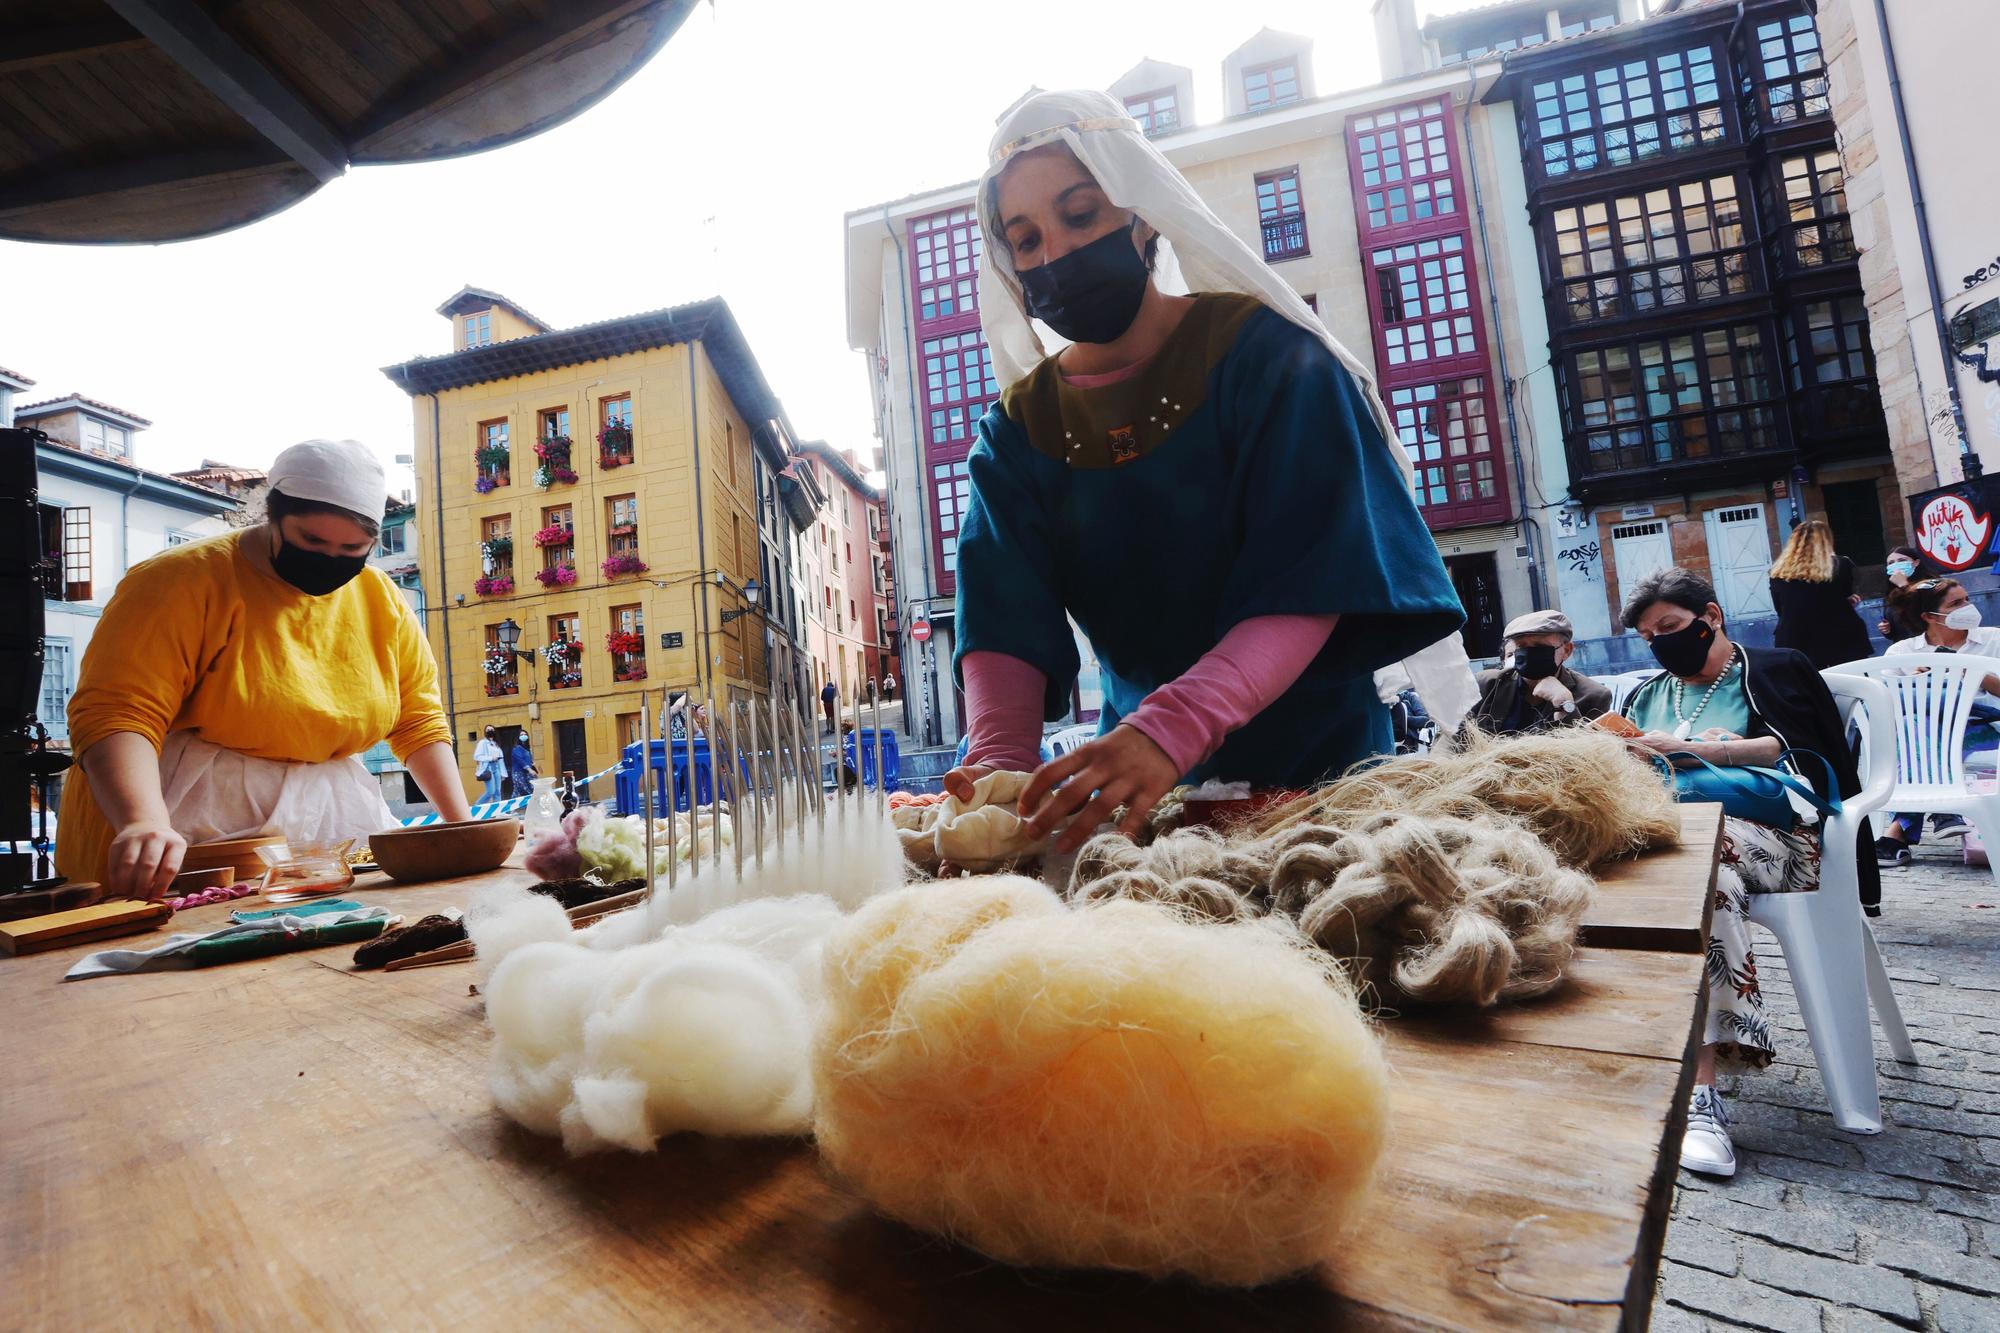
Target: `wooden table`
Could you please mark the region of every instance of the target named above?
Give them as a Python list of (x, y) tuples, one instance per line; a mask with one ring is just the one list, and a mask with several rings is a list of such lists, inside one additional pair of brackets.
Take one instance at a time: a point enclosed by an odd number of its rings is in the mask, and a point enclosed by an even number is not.
[[(1700, 927), (1715, 869), (1717, 818), (1691, 808), (1686, 846), (1609, 868), (1588, 944), (1556, 997), (1486, 1014), (1386, 1021), (1397, 1129), (1372, 1211), (1321, 1277), (1243, 1294), (1106, 1274), (1022, 1273), (881, 1220), (825, 1178), (808, 1143), (673, 1137), (654, 1155), (611, 1153), (579, 1161), (501, 1118), (484, 1088), (488, 1041), (469, 966), (355, 974), (346, 948), (184, 972), (57, 983), (82, 948), (1, 961), (0, 1302), (8, 1327), (226, 1326), (1071, 1329), (1137, 1326), (1212, 1330), (1292, 1327), (1643, 1328), (1649, 1313), (1702, 1005)], [(414, 914), (463, 901), (476, 882), (527, 875), (510, 869), (472, 881), (356, 894)], [(221, 924), (227, 906), (191, 910), (181, 926)]]

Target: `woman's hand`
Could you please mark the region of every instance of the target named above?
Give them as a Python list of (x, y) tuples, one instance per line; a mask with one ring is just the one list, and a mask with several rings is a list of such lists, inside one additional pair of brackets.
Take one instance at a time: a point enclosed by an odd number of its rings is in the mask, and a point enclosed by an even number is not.
[(111, 895), (151, 900), (161, 898), (181, 868), (188, 844), (186, 838), (163, 822), (140, 822), (126, 825), (117, 832), (107, 850), (105, 860), (105, 886)]
[(1155, 805), (1180, 778), (1176, 765), (1156, 743), (1132, 726), (1124, 725), (1037, 769), (1017, 808), (1037, 838), (1064, 829), (1056, 849), (1064, 854), (1075, 850), (1122, 805), (1129, 812), (1118, 830), (1129, 837), (1138, 835)]
[(945, 792), (963, 802), (969, 802), (973, 797), (973, 788), (975, 783), (994, 771), (990, 766), (977, 765), (957, 767), (949, 771), (942, 780), (942, 787)]

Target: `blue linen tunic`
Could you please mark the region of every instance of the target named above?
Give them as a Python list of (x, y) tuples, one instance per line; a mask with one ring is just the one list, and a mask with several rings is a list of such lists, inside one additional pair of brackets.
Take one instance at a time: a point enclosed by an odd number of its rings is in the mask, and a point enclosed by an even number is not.
[(1389, 718), (1371, 674), (1460, 628), (1465, 615), (1439, 555), (1356, 381), (1317, 338), (1246, 296), (1200, 296), (1158, 355), (1133, 379), (1086, 390), (1063, 382), (1051, 358), (1002, 397), (983, 418), (968, 463), (971, 494), (958, 545), (955, 673), (968, 652), (995, 651), (1024, 659), (1047, 675), (1046, 718), (1065, 714), (1079, 663), (1068, 621), (1073, 618), (1100, 659), (1105, 700), (1099, 728), (1106, 732), (1154, 690), (1183, 674), (1239, 621), (1272, 614), (1339, 614), (1337, 629), (1298, 681), (1186, 778), (1249, 782), (1258, 787), (1307, 786), (1392, 748)]

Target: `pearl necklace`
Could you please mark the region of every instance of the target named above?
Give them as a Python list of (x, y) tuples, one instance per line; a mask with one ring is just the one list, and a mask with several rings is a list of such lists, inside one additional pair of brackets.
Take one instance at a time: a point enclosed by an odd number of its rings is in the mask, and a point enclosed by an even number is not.
[(1730, 661), (1702, 695), (1692, 715), (1685, 715), (1682, 709), (1685, 687), (1683, 681), (1678, 677), (1673, 678), (1672, 693), (1673, 710), (1678, 724), (1673, 733), (1674, 739), (1685, 740), (1690, 738), (1694, 724), (1699, 718), (1722, 683), (1729, 677), (1736, 664), (1737, 646), (1732, 644)]

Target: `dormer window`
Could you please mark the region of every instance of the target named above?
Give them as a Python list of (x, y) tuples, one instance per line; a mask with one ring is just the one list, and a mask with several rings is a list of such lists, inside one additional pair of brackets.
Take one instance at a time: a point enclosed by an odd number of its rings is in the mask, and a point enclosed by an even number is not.
[(462, 322), (463, 338), (463, 346), (468, 348), (489, 345), (492, 340), (490, 311), (465, 315)]
[(86, 415), (81, 418), (81, 438), (83, 447), (86, 451), (104, 454), (121, 459), (129, 457), (129, 434), (126, 428)]
[(1149, 136), (1178, 129), (1181, 125), (1175, 88), (1167, 88), (1125, 98), (1124, 102), (1128, 111), (1139, 124), (1143, 132)]
[(1300, 83), (1296, 57), (1249, 68), (1243, 74), (1246, 110), (1254, 112), (1268, 109), (1300, 100)]

